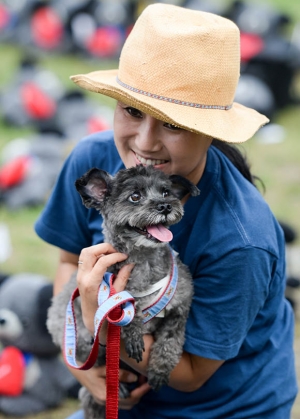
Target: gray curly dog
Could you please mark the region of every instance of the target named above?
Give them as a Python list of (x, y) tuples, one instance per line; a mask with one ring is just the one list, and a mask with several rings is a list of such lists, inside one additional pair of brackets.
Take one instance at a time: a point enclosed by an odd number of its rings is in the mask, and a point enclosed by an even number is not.
[[(176, 261), (178, 269), (178, 283), (173, 297), (164, 310), (163, 317), (156, 317), (146, 323), (143, 322), (144, 316), (142, 310), (159, 291), (140, 297), (138, 296), (170, 274), (172, 262), (169, 241), (173, 238), (168, 226), (180, 221), (183, 215), (183, 207), (180, 200), (188, 194), (194, 196), (200, 193), (197, 187), (181, 176), (177, 175), (168, 176), (152, 167), (138, 166), (122, 170), (113, 176), (102, 170), (95, 168), (90, 170), (74, 183), (81, 196), (84, 205), (88, 208), (94, 208), (100, 212), (103, 218), (103, 229), (105, 241), (109, 243), (118, 251), (129, 255), (127, 260), (110, 267), (109, 272), (117, 273), (123, 264), (131, 263), (135, 264), (125, 289), (135, 297), (135, 317), (129, 325), (122, 327), (121, 333), (128, 355), (137, 361), (141, 361), (144, 348), (143, 333), (152, 333), (155, 340), (151, 350), (147, 374), (149, 384), (155, 390), (168, 383), (171, 372), (180, 360), (185, 337), (185, 328), (193, 293), (192, 278), (186, 266), (182, 264), (176, 255)], [(54, 297), (48, 313), (47, 325), (55, 343), (62, 346), (63, 342), (65, 311), (69, 300), (76, 286), (76, 276), (73, 276), (60, 294)], [(75, 303), (75, 311), (77, 326), (77, 361), (85, 362), (91, 349), (91, 336), (84, 326), (81, 315), (80, 304), (77, 299)], [(87, 389), (83, 387), (79, 392), (86, 419), (105, 418), (105, 407), (96, 403)], [(100, 347), (96, 365), (105, 365), (105, 348)], [(125, 397), (129, 395), (127, 385), (120, 383), (120, 396)]]

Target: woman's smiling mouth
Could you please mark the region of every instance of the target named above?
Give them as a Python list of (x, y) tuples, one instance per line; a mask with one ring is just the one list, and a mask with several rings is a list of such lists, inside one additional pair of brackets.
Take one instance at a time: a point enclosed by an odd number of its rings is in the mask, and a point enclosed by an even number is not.
[(151, 166), (159, 165), (167, 163), (167, 160), (151, 159), (146, 159), (141, 156), (137, 155), (139, 154), (134, 153), (137, 160), (142, 164), (148, 166), (153, 165)]

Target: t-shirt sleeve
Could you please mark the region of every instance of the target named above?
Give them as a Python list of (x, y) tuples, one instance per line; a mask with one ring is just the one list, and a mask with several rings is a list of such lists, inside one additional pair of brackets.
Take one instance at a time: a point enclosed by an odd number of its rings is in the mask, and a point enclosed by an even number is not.
[(210, 359), (226, 360), (236, 356), (248, 332), (265, 301), (268, 294), (269, 285), (267, 278), (272, 278), (270, 256), (267, 251), (249, 246), (244, 248), (233, 250), (217, 260), (204, 266), (199, 262), (196, 277), (194, 274), (194, 296), (186, 329), (186, 339), (184, 348), (187, 352)]
[[(74, 185), (75, 181), (91, 168), (93, 164), (88, 157), (82, 158), (91, 154), (90, 145), (88, 141), (82, 141), (74, 148), (66, 160), (53, 189), (50, 197), (43, 211), (35, 224), (35, 231), (42, 239), (51, 244), (65, 250), (75, 254), (80, 254), (82, 248), (92, 245), (92, 233), (89, 227), (89, 218), (92, 210), (87, 209), (82, 203), (81, 198)], [(101, 155), (99, 155), (99, 162), (101, 162)], [(99, 214), (99, 221), (101, 219)]]

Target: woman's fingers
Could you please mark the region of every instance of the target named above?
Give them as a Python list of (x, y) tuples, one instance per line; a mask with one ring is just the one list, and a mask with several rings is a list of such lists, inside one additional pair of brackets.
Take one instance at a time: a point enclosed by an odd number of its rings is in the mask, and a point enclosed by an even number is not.
[(133, 390), (127, 398), (119, 398), (119, 407), (120, 409), (129, 410), (133, 408), (140, 400), (142, 396), (146, 394), (151, 388), (148, 383), (145, 383)]
[[(104, 406), (106, 402), (106, 366), (104, 365), (99, 367), (94, 367), (91, 369), (86, 371), (76, 370), (72, 370), (75, 376), (82, 385), (86, 387), (93, 396), (96, 402)], [(146, 385), (143, 384), (131, 392), (129, 398), (125, 399), (119, 399), (120, 408), (129, 409), (133, 407), (147, 391), (149, 391), (150, 387), (147, 383)], [(121, 369), (120, 369), (119, 373), (119, 377), (120, 381), (126, 383), (130, 383), (137, 382), (138, 378), (134, 373)]]
[(123, 291), (124, 290), (126, 286), (132, 270), (133, 269), (135, 265), (132, 263), (131, 264), (127, 264), (122, 267), (119, 272), (113, 284), (116, 291), (119, 292)]
[(109, 244), (102, 244), (83, 249), (79, 258), (81, 263), (79, 266), (77, 277), (77, 282), (81, 296), (82, 293), (93, 294), (97, 293), (98, 288), (102, 280), (103, 276), (109, 267), (119, 262), (126, 260), (128, 256), (122, 253), (118, 252)]
[[(108, 255), (103, 255), (96, 260), (94, 256), (88, 255), (90, 256), (84, 258), (77, 275), (77, 282), (79, 289), (81, 295), (94, 295), (96, 301), (97, 297), (98, 288), (106, 271), (107, 271), (109, 267), (119, 262), (121, 262), (127, 259), (127, 255), (120, 253), (116, 252)], [(125, 265), (120, 271), (117, 277), (116, 282), (116, 289), (119, 291), (123, 290), (125, 287), (131, 272), (133, 265)], [(93, 262), (90, 260), (94, 259)]]
[[(113, 247), (113, 246), (108, 243), (101, 243), (101, 244), (82, 249), (79, 258), (79, 269), (82, 271), (88, 271), (92, 269), (100, 258), (104, 256), (120, 254)], [(108, 259), (106, 263), (110, 263), (110, 259)], [(111, 259), (114, 260), (114, 257)], [(109, 266), (111, 265), (107, 265), (107, 267)]]
[(87, 388), (92, 395), (96, 402), (104, 406), (106, 402), (106, 366), (101, 366), (99, 367), (94, 367), (89, 370), (78, 370), (70, 369), (72, 373), (75, 377), (83, 386)]
[(121, 382), (128, 383), (132, 383), (137, 382), (138, 378), (138, 375), (130, 371), (124, 370), (125, 369), (120, 369), (119, 372), (119, 381)]
[[(81, 299), (81, 304), (83, 321), (87, 329), (93, 334), (94, 328), (94, 316), (98, 306), (97, 297), (98, 291), (104, 275), (107, 271), (109, 267), (119, 262), (125, 261), (128, 257), (126, 254), (118, 252), (109, 243), (104, 243), (86, 248), (81, 251), (79, 259), (80, 263), (77, 275), (77, 283)], [(123, 291), (125, 288), (131, 272), (134, 266), (133, 264), (128, 264), (121, 268), (114, 282), (114, 286), (117, 292)], [(106, 330), (103, 329), (103, 332), (101, 336), (101, 342), (106, 340)]]

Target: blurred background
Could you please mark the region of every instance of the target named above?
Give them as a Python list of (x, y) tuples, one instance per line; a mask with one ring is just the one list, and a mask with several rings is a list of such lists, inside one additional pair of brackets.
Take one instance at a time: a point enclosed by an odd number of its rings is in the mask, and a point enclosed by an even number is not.
[[(34, 233), (33, 226), (47, 199), (63, 162), (76, 143), (87, 134), (112, 128), (114, 100), (79, 90), (69, 79), (69, 75), (107, 68), (116, 68), (120, 50), (134, 22), (144, 8), (154, 1), (124, 0), (0, 0), (0, 49), (1, 53), (0, 76), (0, 281), (26, 273), (41, 276), (52, 283), (57, 265), (57, 250), (41, 241)], [(248, 157), (254, 174), (262, 180), (261, 192), (285, 231), (287, 257), (287, 280), (286, 295), (295, 309), (296, 323), (295, 349), (297, 356), (297, 367), (300, 371), (300, 341), (298, 305), (300, 285), (300, 2), (292, 0), (247, 1), (211, 0), (180, 0), (166, 2), (193, 9), (216, 13), (234, 21), (241, 30), (241, 74), (235, 100), (268, 116), (271, 122), (241, 148)], [(48, 418), (62, 418), (76, 409), (77, 403), (68, 393), (60, 407), (29, 417)], [(296, 401), (292, 419), (300, 419), (300, 401)], [(0, 419), (1, 415), (1, 384), (0, 380)]]

